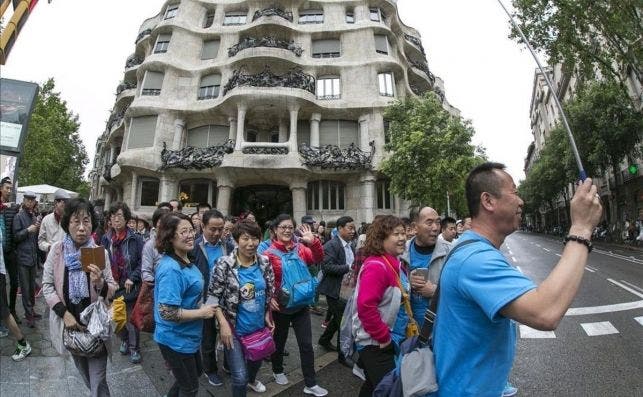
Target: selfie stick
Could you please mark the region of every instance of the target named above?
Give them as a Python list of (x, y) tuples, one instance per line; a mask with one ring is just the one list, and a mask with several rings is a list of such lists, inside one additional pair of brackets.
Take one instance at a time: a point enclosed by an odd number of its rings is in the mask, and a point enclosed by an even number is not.
[(528, 48), (545, 80), (546, 84), (549, 88), (551, 92), (557, 107), (559, 109), (570, 143), (579, 171), (581, 181), (584, 181), (588, 177), (582, 163), (575, 141), (563, 108), (548, 76), (541, 64), (532, 47), (529, 43), (521, 29), (518, 25), (501, 0), (497, 0), (509, 18), (512, 24), (519, 33), (524, 43)]

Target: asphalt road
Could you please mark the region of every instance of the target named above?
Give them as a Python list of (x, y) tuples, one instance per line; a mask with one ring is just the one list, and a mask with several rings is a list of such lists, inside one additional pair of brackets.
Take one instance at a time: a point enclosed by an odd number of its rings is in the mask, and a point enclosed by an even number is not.
[[(638, 252), (597, 246), (590, 256), (580, 290), (569, 311), (555, 331), (544, 334), (520, 325), (517, 353), (510, 379), (519, 390), (518, 396), (643, 396), (643, 252)], [(511, 263), (538, 284), (546, 277), (558, 261), (563, 248), (560, 240), (547, 236), (517, 232), (509, 237), (501, 249)], [(333, 396), (356, 396), (361, 382), (348, 370), (335, 362), (318, 371), (318, 383), (328, 389)], [(282, 396), (301, 396), (303, 385), (298, 384), (277, 395)]]

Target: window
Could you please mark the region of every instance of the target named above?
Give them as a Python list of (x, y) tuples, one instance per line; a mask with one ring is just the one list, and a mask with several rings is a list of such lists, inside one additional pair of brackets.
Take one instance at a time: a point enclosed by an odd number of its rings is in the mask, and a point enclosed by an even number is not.
[(273, 143), (279, 143), (279, 132), (272, 132), (270, 135), (270, 142)]
[(386, 35), (381, 35), (377, 34), (373, 37), (375, 38), (375, 49), (377, 53), (381, 54), (388, 55), (389, 51), (389, 45), (388, 40)]
[(221, 125), (206, 125), (189, 129), (187, 133), (187, 146), (203, 148), (224, 144), (227, 140), (229, 135), (229, 126)]
[(212, 183), (207, 180), (183, 180), (179, 185), (180, 197), (188, 197), (184, 202), (184, 207), (196, 207), (200, 203), (211, 203), (210, 196), (211, 187)]
[(320, 124), (320, 146), (333, 145), (338, 146), (341, 148), (346, 148), (352, 143), (358, 143), (358, 124), (356, 121), (342, 120), (322, 120)]
[(390, 72), (386, 72), (378, 74), (379, 93), (383, 96), (387, 96), (394, 97), (394, 83), (393, 74)]
[(217, 56), (220, 45), (220, 41), (218, 40), (210, 40), (208, 41), (204, 41), (203, 44), (201, 55), (201, 60), (213, 59)]
[(159, 180), (155, 178), (142, 177), (140, 178), (139, 193), (139, 206), (156, 206), (158, 201), (159, 189), (160, 185)]
[(378, 8), (370, 8), (369, 11), (370, 20), (375, 22), (379, 22), (384, 21), (385, 17), (385, 14)]
[(318, 78), (317, 83), (317, 99), (321, 99), (325, 100), (332, 99), (341, 99), (340, 84), (340, 78), (337, 76), (324, 76)]
[(153, 146), (156, 126), (157, 122), (157, 116), (144, 116), (140, 117), (133, 117), (130, 124), (128, 142), (128, 149), (144, 148)]
[(378, 180), (376, 183), (377, 209), (393, 209), (393, 204), (394, 202), (392, 194), (390, 192), (390, 182), (387, 180)]
[(257, 142), (258, 137), (258, 133), (257, 132), (252, 130), (248, 130), (247, 132), (246, 130), (246, 142)]
[(164, 18), (165, 20), (174, 18), (177, 14), (179, 5), (177, 4), (173, 5), (169, 5), (166, 10)]
[(340, 39), (325, 39), (323, 40), (314, 40), (312, 43), (312, 58), (331, 58), (340, 57)]
[(324, 15), (323, 10), (303, 10), (299, 12), (299, 17), (298, 24), (320, 24), (324, 22)]
[(233, 12), (227, 12), (225, 15), (223, 26), (237, 25), (242, 25), (246, 23), (247, 19), (247, 11), (235, 11)]
[(163, 81), (164, 77), (164, 73), (160, 72), (150, 71), (146, 71), (144, 77), (142, 87), (141, 95), (147, 95), (156, 96), (160, 95)]
[(168, 49), (171, 36), (171, 34), (159, 34), (155, 46), (153, 53), (166, 53)]
[(298, 121), (297, 130), (297, 142), (298, 146), (303, 145), (301, 144), (305, 143), (310, 146), (310, 121), (304, 120), (300, 120)]
[(345, 20), (347, 24), (354, 24), (355, 22), (354, 12), (351, 10), (352, 11), (347, 11), (345, 15)]
[(214, 19), (215, 14), (215, 10), (207, 10), (205, 16), (204, 22), (203, 24), (203, 28), (208, 28), (212, 26)]
[(198, 100), (213, 99), (219, 97), (219, 92), (221, 77), (221, 75), (217, 74), (212, 75), (204, 76), (201, 80), (197, 98)]
[(307, 193), (307, 210), (345, 210), (345, 186), (343, 183), (339, 182), (323, 180), (323, 181), (308, 182)]

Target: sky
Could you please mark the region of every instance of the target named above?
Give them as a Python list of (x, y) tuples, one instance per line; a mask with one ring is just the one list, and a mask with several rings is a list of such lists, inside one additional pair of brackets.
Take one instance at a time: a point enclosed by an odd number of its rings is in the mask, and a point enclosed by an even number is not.
[[(536, 65), (527, 50), (508, 38), (509, 21), (499, 4), (492, 0), (397, 0), (401, 21), (420, 32), (431, 71), (444, 80), (447, 101), (461, 111), (462, 116), (471, 121), (476, 132), (474, 143), (485, 147), (489, 160), (505, 163), (516, 182), (524, 178), (523, 166), (528, 146), (533, 139), (530, 128), (529, 110), (534, 72)], [(116, 87), (122, 79), (126, 59), (134, 50), (134, 41), (142, 22), (160, 11), (165, 0), (54, 0), (49, 4), (43, 0), (37, 4), (20, 34), (5, 65), (0, 67), (1, 77), (42, 83), (52, 76), (56, 82), (56, 89), (72, 111), (79, 116), (81, 137), (86, 147), (91, 165), (94, 157), (96, 140), (103, 131), (114, 103)], [(5, 15), (5, 24), (10, 14), (10, 9)]]

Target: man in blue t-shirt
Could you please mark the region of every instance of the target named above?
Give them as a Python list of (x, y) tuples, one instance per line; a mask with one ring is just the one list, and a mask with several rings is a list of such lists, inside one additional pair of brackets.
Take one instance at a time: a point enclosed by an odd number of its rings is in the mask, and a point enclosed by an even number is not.
[[(509, 264), (499, 250), (505, 238), (520, 227), (523, 204), (512, 178), (500, 163), (483, 163), (470, 173), (466, 182), (466, 198), (472, 218), (472, 229), (463, 234), (444, 267), (440, 281), (439, 300), (434, 335), (434, 351), (436, 359), (436, 371), (439, 388), (436, 396), (501, 396), (514, 359), (516, 334), (514, 320), (539, 330), (552, 330), (556, 328), (577, 293), (591, 246), (589, 239), (602, 214), (602, 207), (590, 178), (578, 186), (571, 204), (571, 226), (567, 244), (558, 264), (541, 285), (537, 286)], [(462, 245), (470, 239), (474, 242)]]

